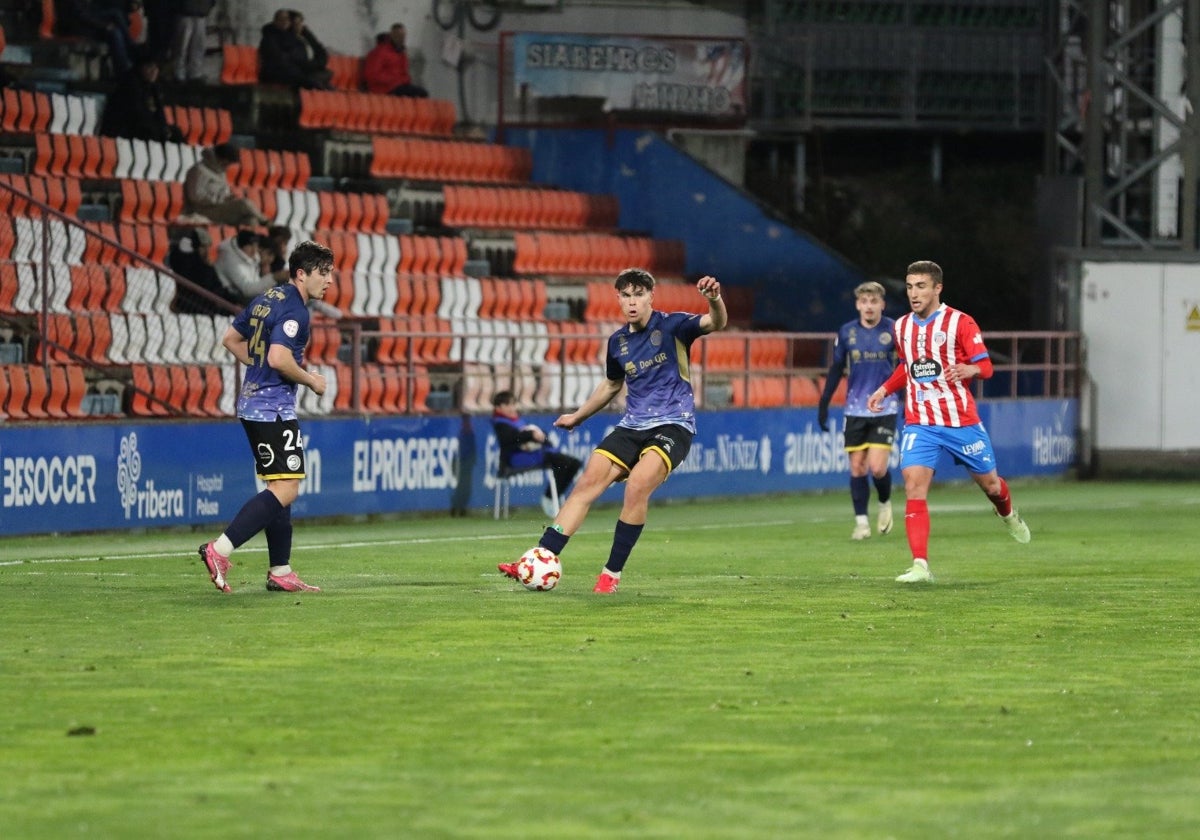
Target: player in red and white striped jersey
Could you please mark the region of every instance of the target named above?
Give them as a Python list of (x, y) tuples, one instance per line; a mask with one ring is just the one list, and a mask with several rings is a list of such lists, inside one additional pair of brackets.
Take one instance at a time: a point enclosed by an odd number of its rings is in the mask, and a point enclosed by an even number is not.
[(901, 466), (907, 497), (905, 519), (906, 532), (913, 559), (913, 567), (896, 578), (902, 583), (932, 581), (928, 560), (929, 519), (927, 498), (940, 453), (945, 452), (965, 467), (990, 500), (1015, 541), (1028, 544), (1031, 533), (1012, 504), (1007, 483), (998, 475), (991, 440), (979, 417), (970, 385), (972, 378), (988, 379), (994, 371), (980, 330), (972, 317), (940, 302), (943, 275), (940, 266), (930, 260), (911, 263), (906, 272), (906, 291), (912, 311), (896, 320), (896, 333), (899, 364), (893, 375), (868, 398), (868, 409), (880, 411), (886, 396), (906, 387), (905, 426), (901, 442)]

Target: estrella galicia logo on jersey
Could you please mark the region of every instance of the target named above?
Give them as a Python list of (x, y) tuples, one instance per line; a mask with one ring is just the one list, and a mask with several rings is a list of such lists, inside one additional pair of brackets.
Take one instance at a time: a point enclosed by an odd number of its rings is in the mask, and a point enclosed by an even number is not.
[(947, 336), (945, 332), (941, 331), (935, 331), (932, 336), (932, 342), (935, 347), (945, 344), (947, 340)]
[(290, 338), (295, 338), (299, 330), (299, 325), (297, 321), (293, 319), (289, 319), (283, 324), (282, 328), (285, 334)]
[(912, 379), (917, 382), (930, 382), (935, 380), (941, 375), (942, 371), (941, 365), (937, 360), (929, 358), (920, 358), (913, 361), (910, 365), (909, 372)]
[(650, 345), (657, 347), (661, 345), (662, 341), (662, 334), (660, 329), (654, 329), (649, 338)]
[(301, 465), (301, 460), (300, 455), (292, 454), (287, 457), (287, 468), (293, 472), (299, 469)]
[(271, 446), (265, 443), (259, 443), (257, 447), (258, 460), (263, 467), (267, 467), (273, 464), (275, 460), (275, 454)]

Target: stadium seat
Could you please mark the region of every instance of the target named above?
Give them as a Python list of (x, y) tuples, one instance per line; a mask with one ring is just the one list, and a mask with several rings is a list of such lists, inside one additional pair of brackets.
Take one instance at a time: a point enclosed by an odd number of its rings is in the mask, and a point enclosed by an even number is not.
[(0, 413), (11, 420), (25, 420), (31, 418), (26, 410), (29, 394), (29, 386), (25, 371), (25, 367), (21, 365), (1, 365), (0, 370), (0, 384), (5, 386), (0, 396)]
[(26, 413), (29, 418), (35, 420), (41, 420), (50, 419), (51, 415), (47, 409), (47, 404), (49, 397), (49, 383), (45, 368), (37, 364), (23, 366), (24, 374), (27, 378), (28, 388), (27, 402), (25, 408)]

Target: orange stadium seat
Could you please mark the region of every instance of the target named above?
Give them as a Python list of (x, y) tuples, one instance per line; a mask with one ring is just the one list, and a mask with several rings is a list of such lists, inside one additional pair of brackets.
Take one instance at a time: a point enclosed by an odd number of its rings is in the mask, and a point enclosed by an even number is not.
[(46, 407), (49, 396), (49, 383), (45, 368), (40, 365), (35, 364), (22, 366), (28, 382), (28, 397), (25, 409), (27, 416), (31, 419), (49, 419), (51, 416)]
[(4, 415), (13, 420), (21, 420), (30, 419), (26, 409), (29, 393), (29, 387), (24, 366), (18, 365), (2, 365), (0, 369), (0, 385), (4, 386), (0, 393), (0, 415)]
[(222, 68), (220, 78), (221, 83), (225, 85), (235, 85), (258, 84), (259, 58), (257, 48), (252, 45), (225, 44), (222, 48)]

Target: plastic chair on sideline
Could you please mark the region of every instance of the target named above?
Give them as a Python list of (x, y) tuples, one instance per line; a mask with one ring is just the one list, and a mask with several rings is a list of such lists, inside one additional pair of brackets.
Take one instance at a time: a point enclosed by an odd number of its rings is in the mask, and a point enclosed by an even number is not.
[(511, 480), (520, 475), (531, 472), (542, 472), (549, 487), (555, 516), (560, 509), (560, 502), (553, 470), (550, 466), (538, 465), (520, 469), (515, 469), (502, 465), (498, 469), (495, 481), (493, 512), (496, 520), (509, 518), (510, 508)]

